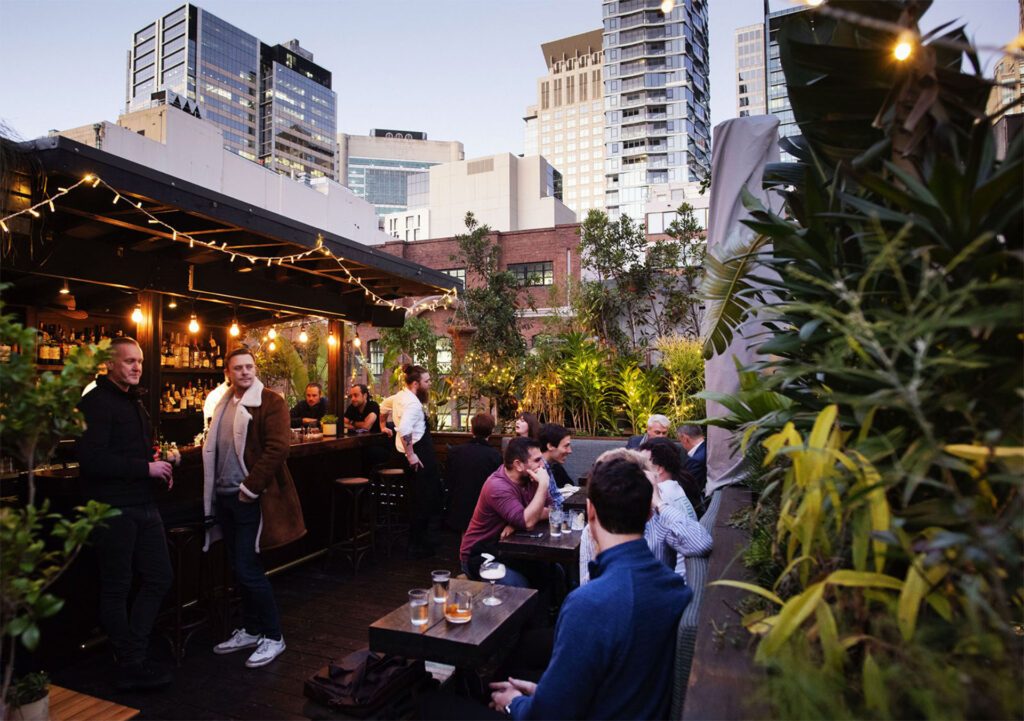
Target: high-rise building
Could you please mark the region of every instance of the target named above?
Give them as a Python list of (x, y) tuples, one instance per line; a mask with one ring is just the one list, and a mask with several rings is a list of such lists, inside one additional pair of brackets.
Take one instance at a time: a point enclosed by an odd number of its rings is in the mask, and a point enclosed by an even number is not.
[(537, 81), (537, 104), (527, 108), (526, 125), (525, 156), (541, 154), (563, 175), (563, 202), (582, 218), (592, 208), (604, 209), (604, 117), (602, 75), (602, 29), (592, 31), (545, 43), (541, 46), (548, 72)]
[(675, 4), (658, 0), (603, 0), (604, 33), (605, 141), (606, 210), (612, 218), (624, 213), (639, 221), (644, 218), (646, 204), (655, 187), (702, 180), (710, 172), (710, 125), (708, 63), (708, 0), (688, 0)]
[(740, 27), (735, 30), (735, 64), (737, 76), (737, 117), (756, 115), (762, 115), (767, 112), (766, 93), (764, 23)]
[[(990, 115), (993, 115), (1001, 110), (1019, 100), (1024, 92), (1024, 63), (1013, 55), (1007, 54), (996, 63), (993, 72), (993, 80), (998, 84), (991, 90), (985, 111)], [(1024, 113), (1024, 106), (1018, 104), (1008, 112), (1015, 114)]]
[(409, 206), (407, 191), (409, 177), (422, 172), (437, 164), (464, 160), (463, 143), (455, 141), (430, 141), (425, 132), (396, 130), (373, 129), (368, 137), (338, 133), (339, 180), (357, 195), (374, 205), (378, 216), (406, 210)]
[[(768, 35), (766, 79), (768, 92), (768, 103), (767, 112), (779, 118), (778, 138), (800, 136), (800, 131), (795, 119), (788, 96), (788, 89), (780, 58), (777, 34), (784, 17), (801, 12), (807, 12), (807, 7), (787, 7), (767, 13), (765, 20), (765, 29)], [(796, 159), (788, 153), (780, 152), (780, 159), (784, 162), (792, 162)]]
[(323, 177), (335, 179), (336, 94), (331, 90), (331, 73), (313, 62), (313, 55), (300, 47), (297, 40), (273, 47), (193, 4), (185, 4), (136, 32), (128, 55), (126, 85), (126, 112), (147, 108), (156, 102), (198, 106), (199, 116), (221, 129), (226, 149), (280, 172), (312, 178)]

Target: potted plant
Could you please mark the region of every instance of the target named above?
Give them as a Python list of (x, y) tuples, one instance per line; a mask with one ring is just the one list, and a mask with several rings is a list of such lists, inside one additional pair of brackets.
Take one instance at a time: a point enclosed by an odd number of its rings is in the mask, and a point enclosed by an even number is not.
[(320, 420), (322, 431), (325, 436), (337, 436), (337, 428), (338, 416), (331, 414), (325, 414)]
[[(6, 699), (13, 682), (16, 649), (20, 645), (32, 653), (38, 646), (40, 638), (39, 622), (60, 612), (64, 601), (48, 591), (73, 562), (94, 528), (120, 512), (93, 500), (77, 508), (71, 519), (50, 511), (49, 501), (36, 506), (34, 469), (51, 458), (59, 439), (80, 435), (85, 423), (76, 406), (83, 388), (95, 375), (98, 364), (106, 359), (109, 342), (72, 349), (60, 374), (48, 372), (38, 374), (35, 366), (36, 330), (24, 327), (8, 314), (3, 314), (0, 301), (0, 344), (19, 350), (0, 362), (0, 429), (4, 451), (16, 457), (28, 475), (28, 496), (26, 506), (0, 508), (0, 664), (3, 668), (0, 699)], [(7, 286), (0, 284), (0, 293)]]
[(7, 717), (13, 721), (46, 721), (49, 717), (49, 676), (44, 672), (32, 672), (23, 676), (11, 685), (6, 694)]

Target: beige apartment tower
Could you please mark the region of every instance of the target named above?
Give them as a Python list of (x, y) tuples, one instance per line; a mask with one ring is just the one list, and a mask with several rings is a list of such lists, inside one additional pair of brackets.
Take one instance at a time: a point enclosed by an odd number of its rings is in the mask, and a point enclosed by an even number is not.
[(604, 155), (603, 127), (604, 123), (602, 74), (602, 29), (595, 30), (546, 43), (541, 46), (548, 72), (537, 81), (537, 103), (527, 108), (526, 121), (525, 156), (541, 154), (562, 176), (562, 200), (582, 220), (590, 209), (603, 209), (605, 204)]
[(764, 25), (760, 23), (735, 29), (735, 63), (737, 75), (736, 93), (737, 103), (736, 116), (741, 117), (767, 114), (766, 96), (765, 51)]

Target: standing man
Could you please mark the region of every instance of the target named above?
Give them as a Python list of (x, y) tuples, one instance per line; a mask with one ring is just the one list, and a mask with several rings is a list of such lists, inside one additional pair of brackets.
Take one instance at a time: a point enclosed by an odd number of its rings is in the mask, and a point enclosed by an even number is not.
[[(515, 719), (537, 718), (542, 719), (666, 719), (671, 692), (677, 624), (692, 595), (684, 580), (653, 557), (642, 536), (650, 510), (653, 490), (644, 468), (644, 460), (625, 448), (602, 453), (594, 467), (588, 489), (587, 515), (593, 542), (598, 552), (590, 582), (569, 594), (558, 616), (551, 660), (537, 684), (515, 679), (492, 684), (491, 706)], [(595, 619), (599, 619), (600, 629), (595, 632)]]
[(565, 469), (563, 464), (572, 452), (570, 432), (565, 427), (554, 423), (547, 423), (542, 426), (538, 435), (539, 443), (544, 461), (544, 465), (549, 478), (548, 494), (552, 507), (558, 510), (562, 509), (564, 498), (558, 488), (567, 485), (573, 485), (573, 481)]
[(345, 429), (372, 432), (378, 432), (377, 424), (380, 414), (380, 407), (377, 402), (370, 398), (368, 386), (364, 384), (354, 384), (349, 391), (350, 404), (345, 411), (343, 421)]
[(485, 480), (503, 463), (501, 453), (488, 442), (495, 426), (493, 417), (485, 413), (478, 413), (471, 420), (471, 427), (473, 438), (467, 443), (453, 447), (448, 451), (446, 478), (450, 495), (446, 523), (451, 529), (461, 533), (465, 531), (471, 518)]
[[(93, 388), (78, 402), (87, 427), (76, 445), (81, 477), (88, 496), (119, 509), (121, 513), (96, 530), (93, 537), (99, 563), (101, 623), (113, 647), (118, 666), (117, 690), (157, 688), (173, 680), (169, 671), (156, 668), (147, 661), (149, 637), (163, 599), (173, 580), (163, 523), (156, 503), (156, 490), (173, 486), (171, 464), (153, 459), (153, 436), (149, 417), (137, 391), (143, 369), (143, 352), (134, 338), (113, 338), (107, 375), (98, 377)], [(141, 584), (129, 609), (134, 568)]]
[[(696, 425), (688, 424), (680, 427), (676, 433), (686, 455), (683, 459), (683, 468), (693, 476), (697, 486), (703, 494), (707, 479), (706, 454), (706, 448), (704, 435), (702, 429)], [(697, 509), (698, 515), (702, 515), (702, 509)]]
[[(479, 568), (482, 561), (481, 554), (485, 552), (497, 557), (497, 544), (501, 537), (513, 531), (529, 530), (548, 516), (545, 506), (549, 481), (541, 452), (536, 441), (525, 437), (516, 437), (509, 442), (504, 455), (504, 464), (498, 467), (485, 481), (468, 527), (463, 536), (460, 548), (460, 559), (463, 569), (471, 578), (479, 579)], [(528, 575), (534, 575), (526, 565), (518, 562), (507, 563), (506, 577), (500, 582), (505, 585), (529, 587)]]
[(654, 414), (649, 417), (646, 427), (646, 433), (643, 435), (632, 436), (627, 442), (626, 448), (632, 450), (637, 450), (643, 443), (652, 438), (661, 437), (668, 437), (670, 422), (668, 418), (661, 414)]
[(258, 553), (295, 541), (306, 533), (298, 497), (286, 464), (290, 441), (288, 408), (281, 396), (265, 388), (256, 376), (255, 362), (250, 350), (243, 347), (230, 352), (225, 362), (231, 389), (217, 405), (202, 453), (204, 476), (204, 510), (207, 517), (215, 516), (217, 525), (207, 536), (206, 551), (218, 530), (223, 534), (226, 551), (241, 592), (244, 623), (229, 639), (215, 646), (214, 653), (225, 654), (255, 647), (245, 664), (252, 669), (268, 664), (285, 650), (278, 612), (271, 586)]
[(386, 425), (389, 415), (394, 415), (396, 449), (405, 459), (410, 485), (412, 514), (409, 545), (409, 555), (414, 558), (427, 558), (435, 554), (443, 503), (439, 470), (424, 408), (429, 398), (431, 379), (429, 372), (421, 366), (411, 364), (404, 367), (405, 389), (385, 399), (381, 406), (380, 430), (390, 436), (392, 432)]
[(322, 394), (322, 386), (318, 383), (312, 382), (306, 385), (304, 401), (299, 401), (291, 410), (291, 427), (299, 428), (305, 425), (313, 425), (318, 423), (327, 410), (327, 400)]

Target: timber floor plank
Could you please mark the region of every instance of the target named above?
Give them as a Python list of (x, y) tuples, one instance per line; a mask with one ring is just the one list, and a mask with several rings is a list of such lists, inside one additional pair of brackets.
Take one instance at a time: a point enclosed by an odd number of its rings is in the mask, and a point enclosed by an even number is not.
[[(458, 560), (458, 536), (445, 531), (438, 555), (428, 559), (410, 560), (396, 548), (389, 560), (383, 552), (365, 558), (357, 576), (342, 556), (336, 556), (326, 569), (320, 559), (271, 577), (280, 613), (287, 649), (276, 661), (260, 669), (245, 668), (246, 651), (224, 656), (214, 655), (211, 647), (221, 640), (209, 626), (202, 627), (191, 637), (181, 667), (174, 669), (175, 680), (168, 688), (153, 692), (116, 692), (112, 686), (116, 671), (108, 646), (79, 653), (64, 666), (51, 671), (52, 680), (61, 686), (140, 709), (139, 719), (169, 721), (220, 719), (244, 720), (340, 718), (327, 709), (308, 701), (303, 694), (303, 681), (328, 662), (368, 645), (368, 625), (406, 600), (409, 588), (429, 588), (431, 569), (450, 569), (454, 576), (461, 572)], [(169, 645), (155, 633), (150, 648), (150, 658), (173, 668)]]

